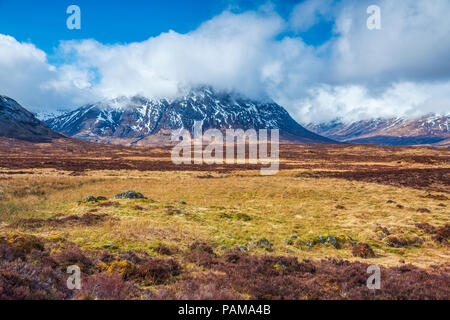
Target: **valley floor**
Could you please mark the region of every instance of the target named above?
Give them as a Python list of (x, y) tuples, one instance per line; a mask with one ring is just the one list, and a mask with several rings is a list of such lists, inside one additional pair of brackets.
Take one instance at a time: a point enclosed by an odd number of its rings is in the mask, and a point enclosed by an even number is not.
[[(286, 145), (281, 148), (281, 171), (275, 176), (259, 176), (259, 166), (176, 166), (171, 163), (168, 148), (129, 148), (62, 141), (51, 144), (32, 144), (3, 140), (0, 144), (0, 299), (40, 298), (47, 299), (375, 299), (450, 299), (449, 211), (450, 175), (449, 149), (403, 147)], [(82, 270), (82, 289), (73, 291), (66, 288), (66, 267), (77, 264)], [(381, 290), (372, 291), (366, 287), (368, 265), (381, 267)], [(148, 199), (114, 199), (115, 195), (131, 189), (141, 193)], [(85, 201), (88, 196), (103, 196), (107, 200)]]

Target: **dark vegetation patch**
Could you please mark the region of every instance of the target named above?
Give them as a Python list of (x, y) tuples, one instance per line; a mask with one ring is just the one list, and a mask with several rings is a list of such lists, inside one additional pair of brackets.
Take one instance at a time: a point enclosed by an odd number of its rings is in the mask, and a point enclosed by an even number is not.
[(226, 277), (221, 276), (211, 273), (207, 273), (195, 276), (187, 276), (184, 280), (177, 282), (171, 286), (152, 292), (150, 296), (151, 299), (162, 300), (238, 300), (246, 298), (234, 292), (227, 281)]
[(207, 175), (198, 175), (197, 178), (202, 179), (212, 179), (216, 178), (216, 177), (210, 174), (205, 174)]
[(107, 273), (97, 273), (82, 280), (82, 286), (81, 290), (76, 292), (74, 299), (83, 300), (124, 300), (141, 299), (142, 292), (134, 283), (123, 280), (120, 275)]
[(295, 258), (272, 256), (254, 256), (243, 253), (239, 250), (230, 250), (217, 259), (217, 263), (212, 265), (209, 272), (192, 277), (188, 277), (170, 286), (155, 292), (153, 296), (157, 298), (170, 299), (229, 299), (247, 297), (254, 299), (402, 299), (448, 299), (450, 292), (448, 288), (450, 280), (448, 267), (438, 267), (427, 271), (410, 265), (392, 268), (382, 268), (383, 279), (382, 290), (372, 291), (366, 287), (368, 263), (332, 260), (312, 261), (307, 260), (299, 261)]
[(390, 235), (391, 234), (388, 228), (385, 227), (380, 225), (377, 225), (376, 229), (375, 227), (375, 232), (379, 232), (386, 236)]
[[(104, 181), (104, 179), (94, 179), (86, 181), (42, 181), (38, 183), (34, 183), (26, 179), (25, 177), (23, 185), (15, 185), (5, 184), (2, 189), (3, 189), (4, 195), (13, 198), (23, 198), (29, 196), (45, 197), (49, 194), (60, 191), (80, 188), (87, 184), (91, 184), (99, 182)], [(32, 171), (27, 173), (32, 174)]]
[(185, 255), (185, 259), (189, 262), (194, 263), (200, 266), (205, 266), (209, 267), (214, 264), (218, 263), (217, 260), (217, 256), (214, 252), (213, 248), (205, 242), (197, 241), (191, 245), (189, 249)]
[[(114, 254), (100, 250), (81, 250), (77, 244), (66, 242), (51, 242), (47, 240), (29, 235), (15, 234), (0, 238), (0, 299), (141, 299), (143, 292), (138, 285), (160, 285), (169, 283), (181, 273), (181, 266), (173, 259), (164, 259), (155, 257), (143, 251), (130, 251)], [(82, 290), (68, 290), (66, 283), (68, 277), (67, 266), (78, 265), (82, 273)]]
[(246, 221), (250, 221), (252, 220), (251, 216), (250, 216), (247, 214), (240, 212), (239, 212), (235, 214), (236, 219), (239, 220)]
[(115, 201), (105, 201), (107, 202), (102, 202), (97, 205), (100, 207), (107, 207), (116, 206), (120, 206), (120, 203)]
[[(53, 242), (40, 238), (18, 234), (0, 238), (0, 299), (140, 299), (144, 298), (161, 299), (374, 299), (450, 299), (450, 269), (446, 266), (437, 266), (426, 270), (409, 265), (391, 268), (381, 268), (383, 277), (381, 290), (373, 291), (366, 287), (368, 263), (332, 260), (312, 261), (306, 260), (300, 261), (293, 257), (273, 256), (269, 255), (257, 256), (244, 253), (238, 249), (225, 251), (222, 255), (215, 254), (211, 246), (202, 242), (196, 242), (177, 259), (169, 258), (160, 258), (140, 250), (113, 253), (100, 249), (82, 250), (75, 244), (67, 242)], [(79, 265), (82, 272), (82, 290), (68, 290), (66, 284), (67, 277), (66, 266), (73, 264)], [(190, 273), (181, 267), (180, 261), (191, 261), (202, 266), (203, 271)], [(203, 263), (208, 255), (213, 263)], [(146, 289), (141, 286), (153, 286)]]
[(101, 269), (101, 270), (111, 274), (115, 274), (121, 276), (123, 280), (132, 281), (144, 286), (157, 285), (166, 284), (173, 281), (181, 272), (181, 267), (176, 260), (156, 257), (151, 255), (144, 251), (127, 251), (118, 255), (109, 253), (103, 254), (98, 265)]
[(425, 196), (422, 197), (425, 198), (437, 200), (444, 201), (450, 200), (449, 199), (447, 196), (443, 195), (438, 195), (428, 194)]
[(181, 273), (181, 268), (179, 264), (173, 259), (166, 259), (154, 258), (148, 260), (137, 268), (136, 273), (132, 278), (140, 283), (144, 285), (156, 285), (165, 284), (173, 280), (177, 276)]
[(408, 236), (408, 235), (401, 234), (397, 234), (395, 235), (390, 235), (384, 239), (383, 240), (383, 241), (387, 246), (395, 248), (405, 247), (409, 247), (412, 246), (418, 247), (424, 242), (423, 239), (415, 235)]
[(165, 209), (167, 214), (170, 215), (174, 215), (183, 213), (183, 211), (179, 208), (177, 208), (173, 206), (166, 206)]
[(17, 248), (21, 249), (27, 254), (34, 250), (43, 251), (44, 249), (44, 243), (42, 239), (32, 235), (24, 234), (11, 234), (4, 237), (0, 238), (0, 241), (5, 241)]
[(61, 252), (56, 254), (54, 258), (58, 265), (64, 269), (67, 269), (67, 267), (73, 265), (77, 265), (85, 273), (90, 274), (94, 272), (94, 268), (95, 266), (93, 260), (88, 257), (78, 248), (74, 248), (72, 249), (66, 249)]
[(171, 248), (162, 244), (159, 245), (153, 249), (156, 252), (162, 255), (172, 255), (176, 253), (177, 252), (176, 248)]
[(299, 178), (313, 178), (314, 176), (314, 174), (310, 172), (299, 172), (301, 173), (296, 173), (294, 176), (294, 177)]
[(66, 283), (66, 275), (60, 270), (56, 270), (47, 265), (39, 264), (35, 264), (31, 262), (26, 262), (19, 259), (11, 262), (5, 261), (0, 261), (0, 300), (30, 300), (53, 299), (65, 299), (70, 297), (70, 292), (67, 288)]
[(91, 226), (101, 222), (103, 222), (110, 218), (107, 214), (98, 214), (86, 213), (80, 216), (72, 215), (62, 218), (51, 218), (47, 219), (37, 218), (21, 219), (12, 224), (7, 227), (12, 228), (18, 228), (18, 227), (31, 229), (40, 228), (46, 226), (56, 227), (59, 226), (73, 225), (77, 224), (78, 225)]
[(416, 211), (420, 213), (431, 213), (431, 211), (429, 209), (425, 208), (418, 208)]
[(200, 251), (205, 252), (209, 254), (213, 254), (214, 252), (213, 248), (208, 244), (204, 242), (200, 241), (196, 241), (189, 247), (190, 251)]
[(352, 254), (355, 256), (365, 258), (371, 258), (375, 257), (375, 254), (371, 247), (366, 243), (360, 243), (358, 244), (352, 248)]
[(435, 227), (428, 223), (424, 222), (422, 223), (416, 223), (415, 226), (422, 231), (426, 233), (432, 234), (436, 232), (436, 227)]
[(28, 235), (17, 234), (0, 238), (0, 300), (13, 300), (60, 299), (64, 299), (69, 297), (70, 293), (66, 285), (66, 275), (60, 270), (55, 268), (56, 264), (47, 253), (43, 252), (44, 248), (44, 243), (42, 239)]
[(252, 220), (252, 217), (249, 215), (245, 213), (241, 212), (234, 213), (220, 212), (219, 215), (220, 218), (227, 219), (233, 219), (247, 222)]
[(450, 169), (448, 168), (407, 169), (397, 169), (360, 170), (356, 171), (356, 170), (340, 172), (332, 171), (322, 171), (314, 172), (314, 177), (338, 178), (342, 179), (376, 183), (404, 187), (409, 187), (419, 189), (425, 189), (438, 192), (449, 192), (450, 188)]
[(431, 234), (433, 235), (432, 239), (437, 242), (443, 244), (448, 244), (448, 241), (450, 237), (450, 224), (447, 224), (443, 226), (437, 227), (432, 225), (428, 223), (418, 223), (414, 225), (420, 230), (426, 233)]
[[(450, 169), (446, 168), (408, 169), (398, 169), (390, 167), (392, 163), (430, 164), (437, 165), (448, 163), (448, 155), (441, 150), (430, 148), (426, 150), (429, 155), (416, 155), (416, 150), (423, 150), (427, 148), (336, 145), (308, 145), (280, 144), (280, 159), (285, 160), (280, 162), (280, 169), (301, 169), (305, 170), (320, 169), (330, 170), (322, 172), (311, 172), (310, 178), (321, 177), (333, 177), (395, 185), (408, 186), (421, 189), (426, 188), (439, 192), (449, 192)], [(70, 171), (74, 174), (80, 174), (87, 170), (101, 170), (180, 171), (186, 170), (191, 171), (204, 172), (199, 178), (212, 178), (210, 172), (228, 173), (233, 171), (248, 170), (260, 170), (260, 165), (243, 164), (239, 165), (177, 165), (170, 162), (171, 147), (130, 147), (93, 143), (72, 139), (55, 141), (49, 146), (45, 146), (13, 140), (0, 139), (0, 167), (12, 170), (47, 168)], [(148, 158), (144, 160), (130, 160), (128, 156)], [(368, 166), (354, 163), (378, 163)], [(14, 174), (14, 171), (3, 171), (4, 174)], [(347, 170), (343, 172), (330, 171), (337, 170)], [(432, 185), (437, 182), (437, 186)]]
[(436, 231), (435, 236), (434, 234), (433, 240), (440, 243), (447, 244), (450, 236), (450, 224), (446, 224), (445, 226), (439, 227)]

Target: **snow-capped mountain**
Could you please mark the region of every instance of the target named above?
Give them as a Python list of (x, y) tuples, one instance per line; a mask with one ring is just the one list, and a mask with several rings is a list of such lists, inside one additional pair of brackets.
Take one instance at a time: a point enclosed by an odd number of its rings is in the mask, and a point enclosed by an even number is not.
[(86, 105), (63, 115), (46, 121), (49, 126), (55, 130), (64, 134), (92, 141), (125, 144), (136, 144), (143, 145), (158, 142), (169, 142), (171, 131), (182, 128), (192, 131), (195, 121), (201, 121), (203, 125), (203, 130), (213, 128), (224, 130), (229, 128), (254, 129), (280, 129), (281, 140), (305, 143), (332, 143), (333, 141), (315, 134), (305, 129), (292, 119), (286, 110), (272, 101), (263, 102), (257, 101), (232, 93), (218, 92), (208, 86), (187, 92), (184, 96), (173, 99), (151, 99), (139, 96), (131, 97), (122, 97)]
[(71, 109), (59, 109), (57, 110), (48, 112), (44, 111), (36, 112), (33, 113), (36, 118), (44, 122), (50, 119), (58, 117), (67, 113), (71, 111)]
[(346, 123), (337, 119), (331, 122), (315, 124), (311, 123), (304, 126), (316, 133), (341, 142), (359, 143), (363, 143), (385, 145), (410, 145), (429, 144), (442, 145), (442, 142), (450, 138), (450, 114), (445, 115), (429, 114), (421, 117), (408, 118), (402, 117), (398, 118), (384, 119), (380, 118)]
[(0, 95), (0, 137), (4, 137), (17, 139), (36, 142), (48, 142), (54, 139), (62, 138), (64, 136), (52, 130), (45, 124), (36, 118), (33, 114), (22, 107), (14, 100), (6, 96)]

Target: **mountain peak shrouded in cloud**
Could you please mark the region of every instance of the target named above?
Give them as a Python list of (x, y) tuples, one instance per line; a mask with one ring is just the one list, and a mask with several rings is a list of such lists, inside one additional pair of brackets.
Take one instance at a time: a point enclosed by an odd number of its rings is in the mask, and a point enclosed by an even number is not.
[[(366, 26), (368, 1), (356, 1), (307, 0), (294, 7), (288, 17), (282, 17), (273, 6), (264, 6), (259, 9), (237, 13), (228, 10), (203, 23), (197, 29), (181, 34), (174, 29), (143, 41), (124, 44), (104, 44), (94, 39), (63, 41), (51, 56), (30, 43), (19, 42), (12, 36), (0, 35), (0, 86), (7, 95), (14, 97), (26, 107), (34, 111), (54, 110), (117, 97), (140, 95), (149, 98), (175, 98), (191, 88), (206, 84), (220, 90), (239, 92), (254, 99), (270, 98), (286, 108), (295, 119), (304, 122), (328, 121), (338, 117), (352, 121), (377, 117), (389, 117), (425, 114), (431, 112), (444, 113), (449, 109), (450, 92), (450, 21), (441, 15), (450, 11), (450, 3), (445, 0), (421, 1), (399, 1), (391, 0), (377, 1), (381, 9), (382, 30), (368, 30)], [(318, 47), (303, 41), (303, 34), (316, 32), (313, 27), (325, 21), (334, 25), (327, 41)]]
[(237, 93), (221, 92), (207, 86), (202, 86), (186, 92), (183, 96), (173, 99), (148, 99), (142, 96), (126, 97), (121, 97), (83, 106), (78, 109), (45, 121), (49, 126), (55, 130), (71, 136), (91, 141), (130, 145), (166, 144), (171, 142), (171, 134), (174, 130), (185, 129), (193, 133), (195, 124), (201, 122), (202, 130), (213, 129), (219, 129), (225, 134), (227, 129), (257, 130), (262, 129), (279, 129), (280, 139), (285, 142), (308, 143), (334, 143), (334, 141), (315, 134), (305, 129), (292, 119), (286, 110), (272, 101), (256, 101), (243, 96)]

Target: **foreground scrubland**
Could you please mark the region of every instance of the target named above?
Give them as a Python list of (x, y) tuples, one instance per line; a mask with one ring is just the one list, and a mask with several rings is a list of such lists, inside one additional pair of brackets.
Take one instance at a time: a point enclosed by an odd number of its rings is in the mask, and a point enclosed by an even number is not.
[[(389, 148), (362, 146), (282, 146), (280, 172), (274, 176), (260, 176), (256, 166), (173, 166), (168, 155), (168, 149), (130, 148), (106, 146), (102, 149), (91, 145), (19, 145), (3, 142), (0, 163), (0, 299), (446, 299), (450, 299), (449, 210), (450, 173), (449, 152), (445, 149), (417, 148)], [(67, 266), (76, 264), (82, 269), (82, 290), (69, 290), (66, 285)], [(366, 287), (368, 265), (381, 266), (381, 290), (372, 291)], [(147, 199), (114, 199), (115, 195), (130, 189), (141, 192)], [(107, 198), (98, 201), (89, 196)]]

